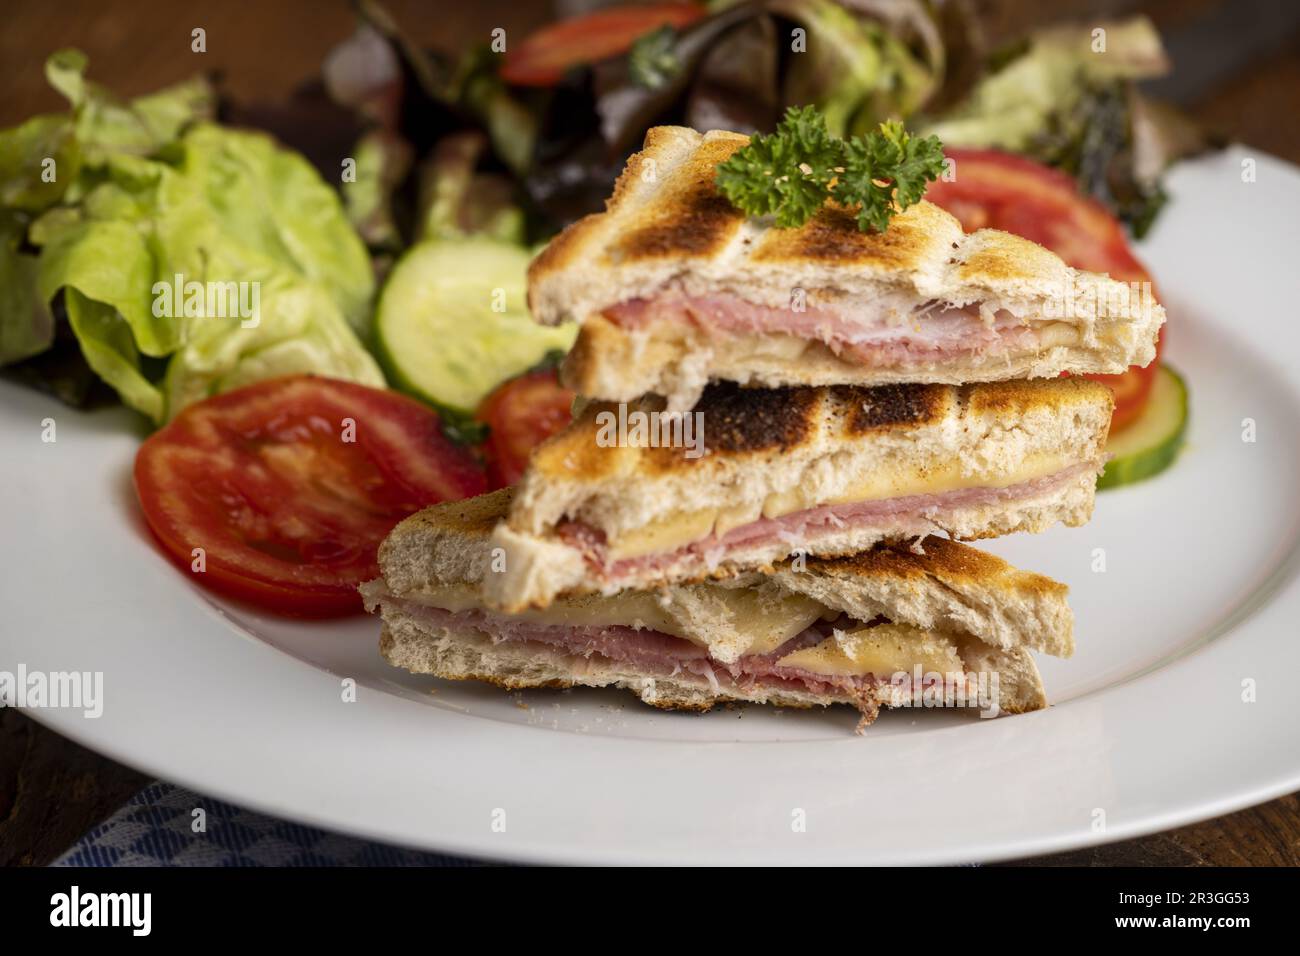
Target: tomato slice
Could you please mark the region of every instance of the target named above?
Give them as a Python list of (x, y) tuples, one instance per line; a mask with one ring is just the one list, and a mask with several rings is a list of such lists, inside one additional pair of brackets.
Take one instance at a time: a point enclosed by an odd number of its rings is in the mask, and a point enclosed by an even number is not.
[(1083, 376), (1092, 380), (1100, 382), (1111, 388), (1115, 401), (1111, 424), (1111, 433), (1117, 432), (1133, 422), (1140, 416), (1151, 395), (1159, 367), (1163, 343), (1163, 327), (1157, 338), (1155, 358), (1146, 366), (1131, 366), (1126, 372), (1112, 375), (1090, 374)]
[(542, 369), (526, 373), (508, 381), (493, 391), (480, 406), (477, 418), (489, 426), (490, 431), (485, 449), (489, 487), (493, 490), (517, 483), (525, 471), (532, 451), (546, 439), (569, 424), (575, 393), (561, 386), (555, 369)]
[(1090, 271), (1105, 272), (1122, 281), (1150, 281), (1149, 273), (1131, 253), (1123, 226), (1099, 202), (1080, 194), (1071, 176), (1024, 157), (992, 150), (951, 148), (944, 151), (954, 165), (954, 180), (931, 183), (924, 198), (949, 210), (961, 221), (965, 231), (988, 227), (1018, 234), (1057, 252), (1069, 265)]
[(567, 19), (547, 26), (532, 34), (516, 47), (508, 48), (500, 76), (508, 83), (523, 86), (551, 86), (559, 83), (567, 71), (577, 66), (615, 57), (627, 51), (639, 37), (664, 25), (681, 28), (703, 17), (706, 12), (703, 7), (687, 3), (659, 3), (618, 7)]
[[(1123, 226), (1099, 202), (1080, 194), (1072, 177), (1027, 158), (994, 150), (950, 148), (944, 152), (955, 163), (953, 181), (937, 181), (928, 188), (925, 198), (947, 209), (960, 220), (966, 231), (987, 227), (1015, 233), (1051, 249), (1074, 268), (1106, 273), (1124, 282), (1151, 282), (1148, 271), (1132, 254)], [(1159, 362), (1159, 341), (1156, 359), (1145, 367), (1134, 366), (1121, 374), (1085, 376), (1108, 385), (1117, 399), (1111, 427), (1116, 432), (1139, 416), (1151, 392)]]
[(325, 378), (294, 376), (254, 384), (193, 404), (144, 442), (135, 459), (134, 482), (145, 519), (169, 556), (205, 586), (284, 614), (328, 617), (362, 610), (357, 585), (378, 575), (377, 554), (379, 544), (400, 519), (430, 504), (483, 493), (486, 479), (472, 454), (444, 437), (437, 414), (413, 399), (391, 392)]

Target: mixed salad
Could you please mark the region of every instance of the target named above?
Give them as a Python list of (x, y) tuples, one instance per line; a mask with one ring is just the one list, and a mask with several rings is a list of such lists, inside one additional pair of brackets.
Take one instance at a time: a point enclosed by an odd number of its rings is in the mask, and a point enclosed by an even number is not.
[[(158, 427), (137, 456), (135, 483), (148, 522), (169, 555), (213, 587), (288, 614), (331, 614), (360, 610), (355, 584), (375, 575), (377, 545), (396, 521), (424, 506), (517, 482), (532, 448), (568, 421), (572, 399), (554, 372), (575, 331), (533, 324), (525, 302), (525, 267), (538, 246), (566, 224), (599, 208), (648, 126), (670, 123), (768, 133), (790, 106), (811, 106), (834, 140), (900, 144), (902, 120), (934, 154), (897, 156), (936, 177), (939, 141), (961, 173), (931, 183), (924, 197), (951, 210), (968, 230), (992, 225), (1051, 247), (1072, 265), (1131, 281), (1151, 281), (1128, 242), (1148, 229), (1164, 201), (1159, 178), (1169, 161), (1208, 145), (1194, 127), (1142, 98), (1134, 83), (1168, 69), (1158, 36), (1146, 20), (1041, 31), (1004, 50), (986, 50), (967, 3), (894, 0), (768, 0), (641, 4), (555, 23), (497, 53), (488, 41), (456, 58), (424, 51), (375, 2), (359, 0), (357, 32), (328, 55), (319, 78), (283, 107), (231, 103), (206, 76), (125, 101), (89, 79), (86, 57), (69, 49), (50, 56), (45, 73), (69, 107), (0, 132), (0, 367), (76, 407), (118, 399)], [(1117, 398), (1106, 486), (1147, 478), (1174, 460), (1186, 422), (1186, 386), (1160, 361), (1105, 379)], [(865, 229), (879, 213), (869, 176), (860, 184)], [(743, 202), (743, 169), (732, 180)]]

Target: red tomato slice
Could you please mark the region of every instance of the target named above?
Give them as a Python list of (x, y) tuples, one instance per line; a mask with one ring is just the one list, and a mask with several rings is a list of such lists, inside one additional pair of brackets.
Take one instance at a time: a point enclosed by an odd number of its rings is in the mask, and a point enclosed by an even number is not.
[(546, 439), (570, 423), (574, 393), (559, 384), (557, 370), (544, 369), (527, 373), (506, 382), (493, 391), (480, 406), (477, 418), (489, 426), (490, 431), (486, 446), (488, 483), (492, 490), (517, 483), (523, 475), (532, 451)]
[(1133, 366), (1125, 373), (1110, 375), (1093, 374), (1084, 376), (1109, 386), (1114, 394), (1115, 406), (1112, 416), (1111, 433), (1117, 432), (1137, 419), (1145, 407), (1153, 387), (1163, 345), (1163, 328), (1157, 338), (1155, 358), (1145, 367)]
[(500, 76), (508, 83), (523, 86), (551, 86), (560, 82), (567, 71), (577, 66), (596, 62), (625, 53), (639, 37), (664, 25), (681, 28), (703, 17), (706, 12), (702, 7), (686, 3), (660, 3), (619, 7), (572, 18), (549, 25), (532, 34), (516, 47), (508, 48)]
[[(1051, 249), (1076, 268), (1105, 273), (1124, 282), (1151, 282), (1147, 269), (1132, 255), (1123, 226), (1099, 202), (1080, 194), (1074, 181), (1066, 174), (1026, 158), (993, 150), (950, 148), (945, 152), (955, 164), (955, 179), (935, 182), (928, 188), (925, 198), (947, 209), (960, 220), (966, 231), (987, 227), (1015, 233)], [(1116, 405), (1111, 428), (1117, 431), (1137, 418), (1147, 402), (1159, 363), (1158, 357), (1145, 367), (1134, 366), (1122, 374), (1086, 376), (1109, 385), (1115, 395)]]
[[(295, 376), (255, 384), (193, 404), (144, 442), (136, 457), (133, 477), (145, 519), (171, 558), (207, 587), (282, 613), (323, 617), (361, 610), (357, 584), (378, 576), (377, 546), (400, 519), (428, 505), (484, 492), (485, 477), (472, 455), (443, 436), (438, 415), (421, 403), (396, 393), (325, 378)], [(203, 549), (204, 571), (195, 572), (196, 548)]]
[(946, 149), (946, 154), (955, 164), (955, 178), (950, 182), (941, 180), (930, 185), (924, 198), (951, 211), (968, 231), (984, 227), (996, 228), (1023, 236), (1056, 252), (1072, 267), (1107, 273), (1123, 281), (1149, 281), (1149, 274), (1130, 251), (1123, 227), (1100, 203), (1079, 193), (1074, 180), (1064, 173), (1021, 156), (983, 149)]

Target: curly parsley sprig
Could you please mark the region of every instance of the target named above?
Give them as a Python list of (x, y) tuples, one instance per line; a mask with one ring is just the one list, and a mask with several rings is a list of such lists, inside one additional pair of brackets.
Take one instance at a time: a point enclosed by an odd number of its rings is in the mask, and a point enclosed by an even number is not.
[(716, 186), (732, 204), (750, 216), (773, 216), (778, 228), (800, 227), (830, 199), (856, 212), (860, 230), (886, 230), (891, 216), (922, 199), (927, 183), (938, 178), (944, 170), (943, 147), (937, 137), (912, 138), (898, 121), (884, 121), (876, 131), (844, 141), (829, 134), (822, 114), (814, 107), (789, 108), (773, 135), (757, 135), (716, 169)]

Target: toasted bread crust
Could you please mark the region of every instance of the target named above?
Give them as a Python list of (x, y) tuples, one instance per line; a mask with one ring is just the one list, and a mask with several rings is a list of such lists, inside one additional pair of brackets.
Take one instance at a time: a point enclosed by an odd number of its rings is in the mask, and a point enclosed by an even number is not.
[[(606, 202), (606, 212), (586, 216), (567, 227), (535, 257), (528, 270), (530, 308), (535, 308), (533, 301), (533, 283), (583, 263), (588, 256), (589, 245), (603, 235), (608, 225), (610, 215), (637, 201), (638, 196), (644, 195), (650, 171), (657, 165), (668, 165), (694, 151), (700, 140), (700, 133), (676, 127), (653, 127), (647, 131), (642, 150), (632, 155), (616, 181), (614, 191)], [(749, 139), (736, 133), (725, 135), (738, 138), (731, 150), (737, 149)], [(647, 160), (653, 161), (654, 166), (645, 166)], [(689, 192), (689, 185), (684, 185), (683, 192)]]
[(980, 241), (960, 244), (962, 251), (953, 257), (948, 264), (956, 266), (956, 275), (962, 281), (976, 284), (993, 282), (1008, 283), (1031, 281), (1038, 277), (1058, 272), (1063, 264), (1062, 260), (1054, 253), (1028, 239), (1001, 230), (983, 229), (973, 234)]
[(1060, 412), (1095, 402), (1108, 403), (1113, 407), (1113, 393), (1103, 384), (1081, 377), (1066, 377), (1052, 380), (1018, 380), (986, 383), (971, 387), (966, 393), (970, 410), (978, 415), (999, 416), (1016, 416), (1025, 414), (1032, 410), (1045, 408)]
[(1069, 593), (1067, 586), (1043, 575), (1018, 569), (1001, 558), (945, 537), (931, 535), (915, 543), (883, 543), (870, 550), (854, 555), (833, 559), (805, 558), (807, 568), (817, 573), (842, 577), (862, 576), (906, 580), (941, 579), (948, 587), (963, 583), (1002, 588), (1020, 595), (1033, 595), (1063, 601)]
[(404, 520), (401, 525), (411, 524), (408, 530), (413, 531), (420, 526), (471, 538), (486, 538), (499, 521), (507, 515), (514, 496), (514, 487), (508, 487), (464, 500), (446, 502), (426, 508)]
[(746, 135), (723, 131), (700, 133), (682, 127), (655, 127), (648, 131), (642, 150), (630, 156), (603, 213), (589, 216), (568, 227), (535, 258), (528, 272), (530, 304), (542, 322), (585, 317), (569, 314), (564, 300), (586, 300), (579, 289), (558, 286), (554, 281), (571, 269), (576, 285), (588, 285), (593, 270), (623, 270), (679, 259), (683, 269), (711, 268), (737, 278), (741, 272), (777, 269), (783, 274), (824, 275), (824, 267), (843, 267), (836, 284), (881, 277), (920, 286), (927, 296), (949, 289), (964, 301), (972, 301), (981, 291), (1037, 295), (1073, 276), (1106, 286), (1110, 279), (1070, 269), (1056, 254), (1026, 239), (991, 228), (964, 235), (958, 220), (940, 207), (923, 200), (895, 215), (884, 233), (860, 231), (854, 213), (831, 202), (801, 227), (780, 230), (761, 220), (753, 220), (740, 237), (746, 218), (717, 191), (714, 181), (717, 166), (749, 141)]

